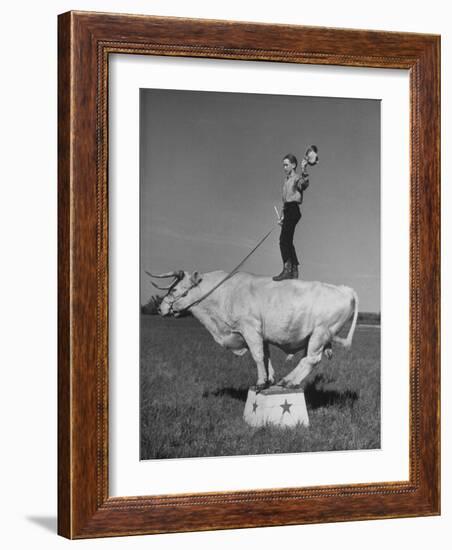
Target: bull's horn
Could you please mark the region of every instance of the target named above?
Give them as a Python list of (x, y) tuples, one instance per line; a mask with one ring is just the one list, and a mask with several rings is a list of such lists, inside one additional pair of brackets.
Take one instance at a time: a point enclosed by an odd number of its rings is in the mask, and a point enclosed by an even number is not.
[(151, 284), (156, 288), (160, 290), (168, 290), (175, 286), (176, 281), (170, 285), (166, 287), (162, 287), (157, 285), (157, 284), (152, 281), (151, 280)]
[(183, 277), (183, 271), (174, 271), (162, 274), (153, 274), (147, 271), (144, 272), (150, 277), (155, 278), (165, 278), (174, 277), (179, 279)]

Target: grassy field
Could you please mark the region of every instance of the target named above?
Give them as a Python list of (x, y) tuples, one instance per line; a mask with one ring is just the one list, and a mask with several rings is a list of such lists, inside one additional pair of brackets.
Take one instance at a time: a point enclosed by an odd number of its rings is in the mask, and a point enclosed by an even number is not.
[[(250, 428), (242, 419), (248, 388), (256, 382), (256, 367), (249, 353), (242, 357), (237, 357), (217, 344), (206, 330), (192, 317), (175, 319), (141, 315), (140, 436), (140, 459), (191, 457), (356, 449), (374, 449), (380, 447), (380, 327), (357, 326), (351, 350), (345, 351), (340, 345), (333, 345), (334, 356), (332, 360), (323, 359), (306, 380), (305, 394), (311, 426), (307, 428), (282, 429), (275, 427)], [(271, 348), (272, 360), (278, 380), (296, 365), (297, 357), (286, 363), (284, 354), (275, 348)]]

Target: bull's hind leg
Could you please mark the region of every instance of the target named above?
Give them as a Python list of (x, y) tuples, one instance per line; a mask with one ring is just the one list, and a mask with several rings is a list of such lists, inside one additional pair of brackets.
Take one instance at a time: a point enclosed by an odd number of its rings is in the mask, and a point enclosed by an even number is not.
[(307, 377), (315, 366), (321, 361), (322, 355), (325, 345), (329, 342), (330, 334), (327, 329), (319, 327), (313, 331), (308, 344), (306, 356), (302, 358), (296, 367), (285, 377), (277, 384), (287, 387), (299, 386), (303, 380)]

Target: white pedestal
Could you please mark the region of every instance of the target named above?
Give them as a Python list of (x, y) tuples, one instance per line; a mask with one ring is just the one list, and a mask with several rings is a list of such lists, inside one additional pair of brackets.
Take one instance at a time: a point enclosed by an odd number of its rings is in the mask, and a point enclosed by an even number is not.
[(271, 424), (283, 427), (293, 427), (297, 425), (309, 426), (309, 419), (303, 390), (286, 389), (274, 386), (257, 393), (254, 386), (249, 389), (243, 416), (245, 421), (250, 425), (256, 427), (262, 426), (266, 424)]

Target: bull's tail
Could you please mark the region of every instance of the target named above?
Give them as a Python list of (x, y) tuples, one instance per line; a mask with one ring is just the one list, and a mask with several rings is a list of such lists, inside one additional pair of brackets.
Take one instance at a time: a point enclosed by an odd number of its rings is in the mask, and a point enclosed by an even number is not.
[(345, 339), (337, 336), (333, 336), (333, 341), (342, 344), (346, 348), (350, 348), (356, 327), (358, 315), (359, 306), (359, 302), (358, 297), (355, 291), (351, 289), (353, 297), (354, 305), (354, 311), (352, 323), (349, 330), (347, 337)]

